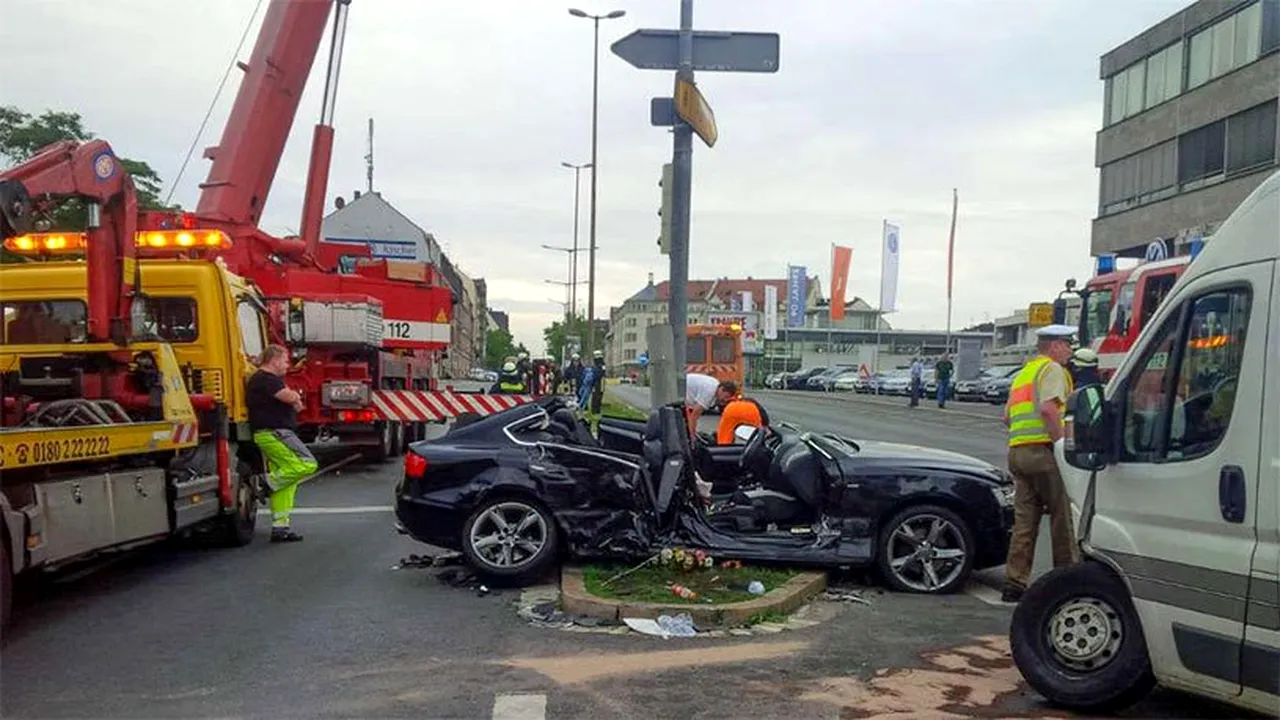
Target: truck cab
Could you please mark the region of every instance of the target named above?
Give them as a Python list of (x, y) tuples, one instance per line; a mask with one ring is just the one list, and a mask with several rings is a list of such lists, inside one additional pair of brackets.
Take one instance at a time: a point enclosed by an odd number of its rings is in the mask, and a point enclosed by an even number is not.
[[(253, 361), (267, 344), (265, 308), (252, 285), (217, 262), (151, 259), (140, 261), (141, 289), (146, 295), (147, 318), (140, 324), (138, 335), (153, 334), (170, 345), (181, 367), (188, 392), (209, 394), (225, 405), (229, 423), (246, 423), (245, 383), (254, 370)], [(20, 337), (11, 333), (28, 332), (40, 342), (83, 342), (86, 314), (86, 265), (76, 261), (7, 264), (0, 267), (0, 303), (4, 307), (5, 343), (16, 344)]]
[(1154, 309), (1147, 324), (1107, 386), (1084, 387), (1071, 398), (1067, 438), (1056, 445), (1058, 460), (1078, 521), (1082, 563), (1046, 574), (1028, 589), (1014, 615), (1010, 638), (1016, 664), (1032, 686), (1052, 701), (1080, 711), (1115, 709), (1138, 700), (1157, 683), (1272, 715), (1280, 713), (1280, 173), (1276, 173), (1242, 203)]

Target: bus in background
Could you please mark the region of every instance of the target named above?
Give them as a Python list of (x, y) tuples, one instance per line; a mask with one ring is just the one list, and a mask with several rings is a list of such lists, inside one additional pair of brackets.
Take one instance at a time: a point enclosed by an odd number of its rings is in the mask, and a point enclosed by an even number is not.
[(1143, 263), (1132, 268), (1099, 274), (1088, 281), (1081, 292), (1083, 304), (1080, 316), (1078, 340), (1081, 346), (1092, 348), (1099, 356), (1099, 373), (1104, 381), (1111, 377), (1159, 305), (1191, 262), (1193, 256), (1179, 256), (1170, 259)]
[(745, 374), (745, 363), (743, 351), (742, 328), (738, 325), (694, 324), (687, 326), (686, 372), (709, 375), (721, 381), (732, 380), (742, 388)]

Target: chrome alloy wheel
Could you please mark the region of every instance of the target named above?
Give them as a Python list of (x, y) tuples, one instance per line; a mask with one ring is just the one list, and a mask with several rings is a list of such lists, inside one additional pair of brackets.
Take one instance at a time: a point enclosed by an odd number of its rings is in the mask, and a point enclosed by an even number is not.
[(889, 569), (903, 585), (919, 592), (932, 593), (953, 583), (965, 567), (967, 549), (963, 533), (950, 521), (937, 515), (926, 513), (907, 517), (889, 536)]
[(518, 501), (505, 501), (493, 505), (483, 512), (471, 526), (469, 540), (476, 557), (484, 563), (494, 568), (513, 569), (525, 564), (537, 557), (548, 541), (548, 529), (541, 513), (531, 505)]

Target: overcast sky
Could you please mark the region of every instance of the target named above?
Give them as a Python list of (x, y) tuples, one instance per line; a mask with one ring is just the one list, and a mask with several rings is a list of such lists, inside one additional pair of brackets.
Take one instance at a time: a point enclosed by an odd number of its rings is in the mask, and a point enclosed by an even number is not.
[[(1183, 0), (696, 0), (694, 25), (701, 30), (777, 31), (782, 36), (780, 70), (775, 74), (700, 73), (699, 85), (715, 111), (721, 138), (712, 151), (695, 139), (690, 277), (784, 277), (787, 263), (807, 265), (830, 288), (830, 244), (853, 246), (850, 294), (877, 297), (881, 225), (886, 218), (902, 227), (902, 273), (895, 327), (944, 327), (946, 242), (952, 186), (960, 190), (954, 322), (957, 327), (1053, 297), (1066, 276), (1090, 274), (1089, 233), (1098, 193), (1092, 150), (1102, 114), (1103, 85), (1098, 78), (1098, 56), (1186, 5)], [(590, 153), (591, 25), (552, 0), (354, 0), (351, 11), (336, 117), (337, 136), (329, 199), (364, 186), (365, 124), (376, 119), (376, 190), (437, 237), (464, 271), (489, 280), (490, 306), (510, 312), (516, 338), (540, 349), (542, 328), (562, 312), (563, 288), (543, 281), (566, 279), (566, 255), (538, 247), (571, 242), (573, 175), (560, 161), (587, 162)], [(257, 0), (27, 0), (7, 3), (0, 43), (22, 49), (21, 72), (6, 72), (0, 102), (36, 112), (49, 108), (76, 111), (122, 155), (147, 160), (171, 184)], [(668, 260), (656, 250), (659, 167), (672, 156), (669, 132), (649, 126), (648, 98), (671, 93), (672, 73), (636, 70), (609, 52), (609, 44), (637, 28), (667, 28), (678, 24), (677, 0), (581, 0), (589, 13), (625, 9), (626, 18), (601, 22), (601, 61), (597, 316), (643, 286), (648, 272), (665, 279)], [(267, 208), (264, 227), (273, 232), (297, 231), (311, 128), (318, 116), (327, 44), (318, 59)], [(209, 165), (197, 156), (177, 186), (176, 200), (191, 208)], [(239, 73), (220, 99), (200, 148), (217, 143)], [(583, 173), (583, 242), (585, 248), (587, 174)], [(253, 33), (239, 58), (248, 59)]]

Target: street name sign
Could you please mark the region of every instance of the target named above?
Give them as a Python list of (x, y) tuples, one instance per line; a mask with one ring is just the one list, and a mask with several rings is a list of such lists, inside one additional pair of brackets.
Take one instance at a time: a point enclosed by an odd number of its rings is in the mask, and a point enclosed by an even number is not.
[[(776, 33), (693, 31), (693, 71), (774, 73), (779, 70), (780, 35)], [(661, 29), (639, 29), (613, 43), (611, 47), (613, 53), (639, 69), (674, 71), (679, 68), (678, 40), (680, 31)]]
[(706, 144), (710, 148), (714, 146), (718, 137), (718, 130), (716, 125), (714, 113), (707, 102), (698, 89), (695, 83), (677, 78), (674, 96), (675, 112), (681, 119), (685, 121)]

